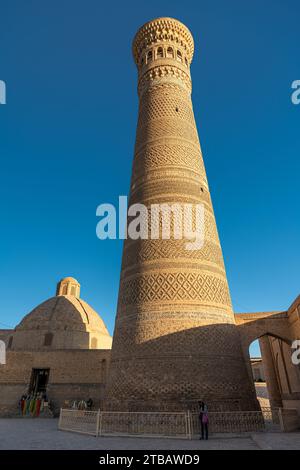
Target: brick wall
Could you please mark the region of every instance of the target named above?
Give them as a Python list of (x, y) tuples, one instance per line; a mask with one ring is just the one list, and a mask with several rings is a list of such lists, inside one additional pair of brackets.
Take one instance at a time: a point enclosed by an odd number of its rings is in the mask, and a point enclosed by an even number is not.
[(56, 350), (47, 352), (31, 351), (22, 352), (20, 351), (7, 351), (7, 364), (0, 366), (0, 414), (5, 415), (18, 413), (18, 403), (22, 394), (27, 392), (30, 383), (32, 368), (50, 368), (49, 382), (47, 390), (49, 398), (53, 403), (55, 410), (63, 406), (65, 401), (69, 401), (92, 398), (96, 409), (100, 406), (103, 399), (106, 380), (110, 359), (110, 350)]

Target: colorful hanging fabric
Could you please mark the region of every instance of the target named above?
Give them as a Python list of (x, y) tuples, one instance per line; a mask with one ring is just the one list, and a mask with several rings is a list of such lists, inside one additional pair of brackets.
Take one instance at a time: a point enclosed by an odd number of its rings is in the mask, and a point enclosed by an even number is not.
[(36, 401), (35, 416), (37, 416), (37, 418), (40, 414), (41, 403), (41, 399), (37, 399)]

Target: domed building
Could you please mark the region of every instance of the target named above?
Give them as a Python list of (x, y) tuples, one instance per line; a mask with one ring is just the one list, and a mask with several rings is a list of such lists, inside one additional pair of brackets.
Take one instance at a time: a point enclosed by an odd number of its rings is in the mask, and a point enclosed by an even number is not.
[(112, 339), (103, 321), (97, 313), (90, 305), (80, 298), (80, 285), (78, 281), (70, 276), (61, 280), (57, 285), (56, 296), (49, 299), (39, 305), (35, 308), (27, 315), (23, 319), (10, 337), (8, 347), (13, 350), (22, 350), (75, 349), (110, 349), (112, 344)]
[(0, 367), (0, 415), (13, 415), (18, 413), (18, 404), (22, 395), (38, 396), (44, 393), (51, 402), (53, 411), (56, 415), (61, 407), (70, 406), (74, 401), (91, 400), (95, 408), (102, 407), (111, 351), (112, 339), (104, 322), (95, 310), (85, 301), (80, 298), (80, 283), (72, 277), (67, 277), (58, 282), (55, 296), (50, 298), (39, 305), (23, 318), (14, 330), (0, 330), (0, 339), (6, 343), (6, 363)]
[[(49, 400), (54, 414), (58, 415), (61, 407), (71, 407), (74, 401), (92, 401), (94, 409), (105, 409), (105, 404), (109, 396), (107, 381), (110, 371), (112, 339), (102, 319), (90, 305), (80, 298), (80, 284), (75, 278), (67, 277), (57, 283), (56, 295), (42, 303), (25, 316), (14, 330), (0, 329), (0, 340), (6, 343), (6, 363), (0, 363), (0, 416), (13, 416), (20, 413), (19, 404), (22, 395), (37, 396), (45, 394)], [(290, 343), (300, 335), (300, 295), (287, 311), (244, 314), (235, 314), (235, 319), (242, 342), (245, 360), (249, 359), (249, 346), (253, 340), (259, 339), (262, 353), (262, 358), (271, 406), (275, 408), (282, 407), (298, 409), (300, 415), (300, 369), (290, 362)], [(253, 376), (249, 360), (249, 375)]]

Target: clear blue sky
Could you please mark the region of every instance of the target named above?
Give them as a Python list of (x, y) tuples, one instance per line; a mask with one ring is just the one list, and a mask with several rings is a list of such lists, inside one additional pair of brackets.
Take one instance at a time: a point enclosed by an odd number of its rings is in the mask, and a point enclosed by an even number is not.
[(1, 0), (0, 56), (0, 79), (7, 83), (7, 104), (0, 107), (1, 283), (1, 325), (15, 326), (23, 316), (39, 303), (54, 294), (56, 281), (71, 274), (82, 283), (82, 295), (101, 315), (112, 333), (116, 307), (122, 246), (122, 241), (99, 241), (95, 234), (97, 205), (104, 202), (117, 203), (118, 197), (128, 192), (137, 115), (136, 72), (131, 53), (131, 41), (139, 26), (156, 16), (171, 16), (179, 19), (191, 29), (195, 40), (195, 54), (192, 68), (194, 108), (219, 229), (235, 312), (244, 312), (285, 309), (300, 292), (299, 272), (300, 262), (300, 219), (299, 214), (300, 142), (299, 138), (300, 106), (291, 105), (291, 82), (300, 78), (299, 57), (300, 31), (299, 19), (300, 7), (299, 0), (260, 0), (150, 1), (105, 2), (93, 0), (27, 1)]

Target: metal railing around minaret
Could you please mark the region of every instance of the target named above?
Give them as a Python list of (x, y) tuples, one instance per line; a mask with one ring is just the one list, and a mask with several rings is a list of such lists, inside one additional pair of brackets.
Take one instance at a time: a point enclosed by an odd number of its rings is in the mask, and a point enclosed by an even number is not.
[[(199, 414), (195, 412), (127, 412), (95, 411), (61, 409), (58, 428), (63, 431), (68, 431), (97, 436), (121, 436), (150, 437), (175, 438), (188, 439), (199, 438), (200, 430)], [(215, 412), (209, 412), (209, 433), (214, 435), (219, 434), (237, 434), (268, 431), (272, 430), (270, 426), (274, 419), (275, 411), (269, 408), (262, 411)]]

